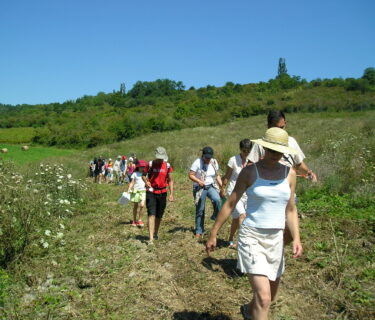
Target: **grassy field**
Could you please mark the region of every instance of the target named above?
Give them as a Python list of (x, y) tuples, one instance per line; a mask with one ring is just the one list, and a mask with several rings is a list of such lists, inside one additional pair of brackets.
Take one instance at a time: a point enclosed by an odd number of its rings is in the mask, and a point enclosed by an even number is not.
[(27, 127), (25, 128), (0, 128), (0, 143), (16, 144), (19, 143), (30, 143), (35, 133), (35, 129), (31, 127)]
[(0, 143), (0, 149), (6, 148), (9, 151), (6, 153), (0, 153), (0, 159), (7, 161), (12, 161), (16, 163), (21, 164), (36, 163), (48, 159), (52, 159), (52, 158), (68, 156), (72, 154), (77, 153), (77, 150), (61, 149), (48, 147), (34, 146), (30, 146), (28, 151), (24, 151), (21, 149), (22, 145)]
[[(88, 188), (83, 196), (85, 203), (71, 215), (62, 218), (56, 210), (56, 223), (50, 226), (43, 225), (23, 253), (0, 271), (0, 315), (5, 319), (120, 319), (231, 320), (242, 319), (239, 310), (240, 305), (247, 302), (252, 294), (247, 278), (236, 270), (236, 251), (228, 248), (226, 242), (229, 232), (229, 220), (219, 234), (219, 245), (212, 258), (208, 258), (204, 251), (204, 240), (198, 241), (193, 238), (194, 210), (190, 182), (187, 178), (187, 170), (203, 146), (212, 145), (222, 165), (233, 155), (238, 153), (238, 141), (246, 137), (255, 138), (261, 137), (265, 130), (265, 117), (256, 117), (216, 127), (187, 129), (170, 133), (156, 134), (44, 161), (61, 163), (77, 178), (84, 178), (88, 161), (95, 156), (114, 157), (118, 154), (137, 153), (138, 158), (151, 159), (156, 145), (165, 145), (175, 172), (176, 201), (168, 204), (160, 233), (160, 238), (152, 247), (146, 244), (147, 230), (130, 227), (132, 206), (120, 206), (115, 202), (126, 187), (107, 184), (95, 185), (87, 178)], [(271, 320), (371, 319), (375, 317), (374, 290), (374, 228), (375, 112), (340, 114), (304, 114), (287, 116), (287, 129), (298, 141), (307, 157), (306, 162), (318, 175), (319, 181), (315, 186), (307, 181), (298, 181), (299, 209), (302, 216), (301, 233), (304, 250), (303, 257), (297, 260), (291, 258), (290, 246), (286, 248), (286, 272), (282, 278), (279, 295), (271, 310)], [(60, 224), (64, 226), (64, 243), (57, 241), (57, 230), (62, 230)], [(45, 194), (39, 192), (32, 196), (43, 206)], [(41, 237), (50, 243), (49, 248), (41, 248)], [(206, 215), (210, 216), (211, 206), (208, 202)], [(210, 229), (212, 222), (207, 218), (206, 229)]]

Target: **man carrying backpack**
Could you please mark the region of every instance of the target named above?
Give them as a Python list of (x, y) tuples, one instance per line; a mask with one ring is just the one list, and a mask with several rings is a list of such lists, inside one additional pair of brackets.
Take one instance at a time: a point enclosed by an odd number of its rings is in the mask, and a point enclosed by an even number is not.
[(161, 221), (166, 207), (167, 199), (167, 187), (169, 187), (169, 201), (174, 201), (174, 190), (172, 176), (173, 168), (168, 162), (168, 157), (165, 148), (159, 146), (155, 151), (155, 159), (149, 162), (145, 169), (143, 179), (146, 185), (146, 204), (148, 216), (149, 244), (152, 244), (154, 239), (158, 239), (158, 233)]

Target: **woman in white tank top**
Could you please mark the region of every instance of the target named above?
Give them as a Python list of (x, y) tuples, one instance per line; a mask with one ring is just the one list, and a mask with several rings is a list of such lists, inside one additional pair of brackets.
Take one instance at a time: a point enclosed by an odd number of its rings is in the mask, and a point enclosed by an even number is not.
[(242, 272), (247, 273), (253, 290), (253, 297), (249, 305), (242, 306), (241, 311), (246, 319), (267, 319), (270, 305), (276, 295), (280, 278), (284, 270), (283, 243), (283, 231), (286, 224), (290, 230), (293, 238), (293, 257), (298, 258), (302, 253), (302, 247), (299, 232), (298, 215), (294, 200), (294, 195), (296, 183), (296, 175), (294, 170), (290, 170), (285, 165), (278, 163), (284, 153), (294, 154), (298, 151), (288, 147), (288, 133), (281, 128), (269, 128), (262, 139), (252, 140), (265, 148), (265, 157), (255, 164), (242, 169), (232, 193), (221, 210), (211, 232), (209, 239), (205, 245), (209, 256), (216, 246), (217, 233), (230, 214), (245, 191), (248, 197), (246, 218), (240, 228), (238, 239), (238, 267)]

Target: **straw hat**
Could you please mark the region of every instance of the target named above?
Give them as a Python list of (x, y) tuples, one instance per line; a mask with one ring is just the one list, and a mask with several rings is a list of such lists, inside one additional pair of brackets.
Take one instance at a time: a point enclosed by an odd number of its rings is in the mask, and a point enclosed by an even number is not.
[(268, 129), (265, 134), (263, 138), (254, 140), (250, 140), (253, 142), (257, 143), (257, 144), (269, 149), (274, 150), (281, 153), (290, 154), (298, 154), (299, 152), (295, 149), (288, 146), (288, 134), (285, 130), (275, 127), (271, 127), (273, 128)]

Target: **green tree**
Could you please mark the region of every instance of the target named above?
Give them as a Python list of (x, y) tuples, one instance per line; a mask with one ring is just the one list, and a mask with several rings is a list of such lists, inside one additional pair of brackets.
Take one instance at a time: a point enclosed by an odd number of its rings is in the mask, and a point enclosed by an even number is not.
[(367, 79), (370, 85), (375, 85), (375, 69), (373, 67), (369, 67), (364, 70), (364, 75), (363, 73), (362, 79)]
[(281, 75), (287, 74), (287, 70), (285, 58), (279, 58), (278, 69), (278, 77), (283, 76)]

